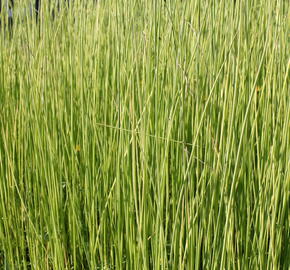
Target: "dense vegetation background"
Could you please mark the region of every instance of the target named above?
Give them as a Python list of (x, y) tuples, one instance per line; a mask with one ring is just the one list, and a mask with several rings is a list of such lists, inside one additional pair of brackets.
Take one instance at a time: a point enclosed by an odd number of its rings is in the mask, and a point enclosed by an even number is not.
[(42, 7), (38, 22), (32, 17), (15, 14), (12, 28), (7, 28), (7, 14), (1, 13), (0, 67), (0, 269), (244, 269), (290, 269), (290, 90), (289, 86), (290, 16), (288, 1), (258, 0), (215, 1), (101, 0), (97, 3), (77, 1), (68, 8), (63, 7), (53, 19), (47, 1)]

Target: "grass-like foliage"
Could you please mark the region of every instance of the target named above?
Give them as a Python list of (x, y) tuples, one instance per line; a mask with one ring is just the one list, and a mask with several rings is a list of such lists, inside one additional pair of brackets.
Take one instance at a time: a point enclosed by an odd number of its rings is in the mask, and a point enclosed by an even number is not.
[(7, 13), (1, 13), (0, 48), (0, 269), (75, 269), (243, 269), (289, 269), (290, 261), (290, 59), (290, 16), (289, 1), (257, 0), (215, 1), (112, 0), (76, 1), (68, 7), (54, 8), (48, 5), (52, 1), (43, 1), (38, 19), (21, 13), (21, 6), (25, 1), (16, 2), (13, 24), (8, 25)]

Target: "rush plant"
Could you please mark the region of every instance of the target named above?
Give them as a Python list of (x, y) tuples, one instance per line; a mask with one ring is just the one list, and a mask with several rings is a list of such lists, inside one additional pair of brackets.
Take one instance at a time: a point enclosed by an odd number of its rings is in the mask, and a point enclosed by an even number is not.
[[(290, 126), (289, 37), (290, 21), (289, 2), (284, 0), (188, 1), (134, 0), (76, 1), (67, 8), (60, 8), (59, 14), (52, 19), (50, 1), (44, 1), (36, 24), (35, 15), (14, 20), (11, 30), (1, 23), (0, 40), (0, 269), (155, 269), (290, 269)], [(1, 13), (1, 22), (7, 21), (7, 14)]]

